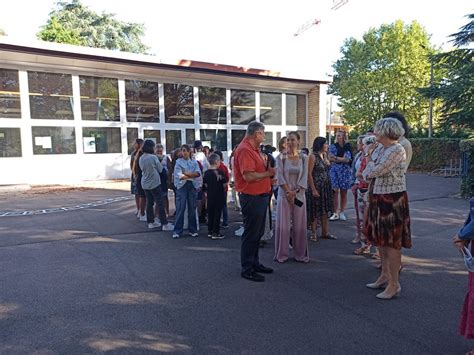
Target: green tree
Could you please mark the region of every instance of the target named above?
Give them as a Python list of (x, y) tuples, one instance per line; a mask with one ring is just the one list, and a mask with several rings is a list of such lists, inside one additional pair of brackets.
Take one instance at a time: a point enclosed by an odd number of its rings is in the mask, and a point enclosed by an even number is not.
[(429, 37), (423, 27), (415, 21), (408, 25), (399, 20), (392, 24), (384, 25), (376, 29), (371, 29), (363, 35), (362, 41), (352, 38), (347, 39), (341, 49), (342, 56), (333, 66), (335, 72), (334, 79), (329, 92), (339, 96), (339, 102), (344, 112), (344, 121), (361, 131), (371, 127), (385, 113), (392, 110), (398, 110), (404, 114), (412, 127), (420, 128), (426, 126), (428, 111), (428, 101), (417, 90), (420, 86), (425, 86), (430, 81), (430, 64), (428, 55), (434, 53), (429, 41)]
[(451, 51), (437, 54), (432, 56), (434, 66), (445, 75), (432, 86), (420, 89), (420, 92), (427, 97), (438, 98), (442, 100), (442, 122), (444, 127), (454, 127), (474, 131), (474, 48), (471, 47), (474, 40), (474, 13), (466, 16), (470, 20), (465, 26), (461, 27), (460, 31), (451, 35), (452, 41), (457, 48)]
[(148, 47), (141, 42), (141, 38), (144, 34), (144, 25), (142, 24), (123, 22), (116, 19), (114, 14), (105, 13), (99, 14), (91, 10), (80, 2), (80, 0), (73, 0), (70, 2), (65, 2), (61, 1), (56, 4), (56, 8), (51, 12), (47, 22), (37, 34), (38, 38), (45, 41), (78, 45), (137, 53), (146, 53)]

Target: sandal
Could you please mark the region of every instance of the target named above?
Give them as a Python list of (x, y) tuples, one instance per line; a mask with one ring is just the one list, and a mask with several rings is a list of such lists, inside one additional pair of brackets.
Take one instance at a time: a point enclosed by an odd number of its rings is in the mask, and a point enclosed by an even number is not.
[(354, 250), (354, 254), (357, 255), (363, 255), (370, 254), (370, 246), (365, 246), (358, 248)]
[(354, 244), (360, 244), (361, 240), (362, 239), (355, 237), (357, 238), (355, 238), (349, 243)]
[(309, 241), (316, 242), (318, 241), (318, 238), (316, 234), (313, 235), (313, 233), (309, 239), (311, 240)]
[(337, 240), (337, 237), (334, 236), (330, 234), (328, 234), (326, 235), (319, 237), (323, 239)]

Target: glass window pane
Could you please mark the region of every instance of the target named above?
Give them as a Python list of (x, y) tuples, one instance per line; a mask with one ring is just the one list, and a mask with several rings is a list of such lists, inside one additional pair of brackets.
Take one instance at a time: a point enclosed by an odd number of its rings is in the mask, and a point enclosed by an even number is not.
[(223, 151), (227, 151), (227, 130), (204, 129), (200, 130), (201, 140), (204, 146), (208, 146), (215, 150)]
[(166, 152), (169, 153), (175, 149), (180, 148), (182, 144), (181, 135), (181, 130), (166, 130), (165, 135), (166, 133)]
[(194, 124), (194, 95), (192, 86), (177, 84), (164, 84), (165, 117), (165, 121), (168, 123), (190, 123)]
[(127, 139), (128, 151), (128, 155), (130, 155), (133, 151), (134, 150), (133, 147), (137, 138), (138, 138), (138, 129), (136, 128), (127, 128)]
[(282, 136), (282, 133), (280, 132), (275, 133), (277, 134), (277, 135), (276, 143), (277, 145), (280, 140)]
[(144, 130), (144, 139), (150, 139), (154, 141), (156, 145), (156, 143), (161, 143), (161, 131), (159, 130)]
[(236, 147), (243, 139), (245, 137), (246, 131), (244, 130), (232, 130), (231, 133), (232, 148)]
[(118, 79), (92, 77), (86, 76), (80, 76), (80, 89), (81, 101), (82, 119), (85, 120), (110, 121), (120, 121), (118, 91)]
[(186, 144), (191, 145), (193, 145), (195, 141), (195, 130), (193, 129), (186, 129)]
[(74, 120), (73, 107), (72, 82), (72, 76), (68, 74), (62, 74), (39, 72), (28, 72), (28, 81), (30, 109), (32, 119), (59, 119)]
[(306, 131), (298, 130), (297, 132), (299, 133), (300, 137), (300, 148), (307, 147), (306, 144)]
[(48, 154), (76, 154), (76, 148), (75, 131), (74, 127), (32, 127), (33, 154), (37, 155)]
[(265, 139), (264, 144), (269, 144), (273, 146), (273, 133), (271, 132), (265, 132)]
[(21, 135), (20, 128), (0, 128), (0, 157), (22, 157), (21, 142)]
[(287, 125), (293, 125), (306, 126), (306, 99), (305, 95), (286, 94), (286, 121)]
[(18, 71), (5, 69), (0, 69), (0, 117), (5, 118), (21, 118), (20, 94), (19, 89), (19, 82)]
[(201, 123), (220, 124), (226, 124), (226, 89), (222, 88), (203, 87), (199, 87), (199, 105), (200, 121)]
[(84, 153), (122, 153), (121, 142), (121, 128), (115, 128), (83, 127), (83, 145)]
[(260, 120), (266, 125), (282, 125), (282, 95), (278, 93), (270, 93), (260, 92)]
[(256, 119), (255, 100), (255, 91), (235, 90), (231, 90), (231, 122), (234, 124), (247, 124), (252, 121)]
[(132, 122), (159, 122), (159, 98), (158, 83), (145, 81), (133, 80), (126, 80), (125, 85), (126, 105), (127, 121)]

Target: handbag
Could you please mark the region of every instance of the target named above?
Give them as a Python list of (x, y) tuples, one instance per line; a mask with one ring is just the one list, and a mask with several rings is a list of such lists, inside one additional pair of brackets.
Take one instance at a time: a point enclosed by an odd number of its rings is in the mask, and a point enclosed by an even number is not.
[(465, 265), (468, 271), (470, 272), (474, 272), (474, 259), (470, 251), (467, 247), (463, 247), (461, 250), (464, 260)]

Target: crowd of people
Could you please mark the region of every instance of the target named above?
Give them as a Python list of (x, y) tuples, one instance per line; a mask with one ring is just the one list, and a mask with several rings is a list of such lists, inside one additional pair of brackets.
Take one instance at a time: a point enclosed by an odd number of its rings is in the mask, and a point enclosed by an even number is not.
[[(291, 256), (298, 262), (307, 263), (310, 259), (308, 244), (322, 239), (337, 240), (336, 236), (330, 233), (330, 221), (346, 221), (347, 195), (348, 189), (354, 194), (355, 220), (355, 236), (351, 243), (360, 244), (353, 252), (358, 255), (369, 255), (380, 260), (381, 273), (376, 281), (367, 284), (367, 288), (384, 290), (376, 296), (382, 299), (391, 299), (400, 293), (401, 248), (411, 248), (410, 220), (405, 175), (412, 155), (410, 142), (404, 136), (409, 132), (405, 117), (397, 112), (390, 112), (376, 123), (374, 129), (357, 138), (357, 152), (354, 156), (345, 131), (337, 131), (335, 142), (329, 145), (324, 136), (314, 139), (311, 149), (302, 147), (299, 133), (294, 131), (281, 138), (276, 148), (263, 144), (265, 139), (265, 125), (256, 121), (249, 123), (244, 139), (233, 150), (227, 167), (221, 151), (214, 151), (198, 140), (191, 146), (185, 144), (170, 153), (170, 157), (163, 154), (163, 145), (137, 139), (131, 158), (132, 179), (131, 188), (135, 197), (137, 218), (146, 221), (149, 229), (160, 228), (172, 232), (172, 238), (183, 238), (186, 228), (190, 237), (199, 237), (200, 224), (207, 223), (208, 237), (216, 240), (226, 237), (221, 231), (229, 226), (227, 198), (231, 189), (235, 208), (241, 212), (243, 227), (236, 235), (241, 235), (241, 276), (252, 281), (265, 281), (264, 275), (274, 271), (259, 262), (259, 249), (263, 240), (274, 237), (274, 261), (284, 264)], [(174, 225), (168, 221), (171, 217), (168, 198), (169, 189), (174, 192), (175, 204)]]

